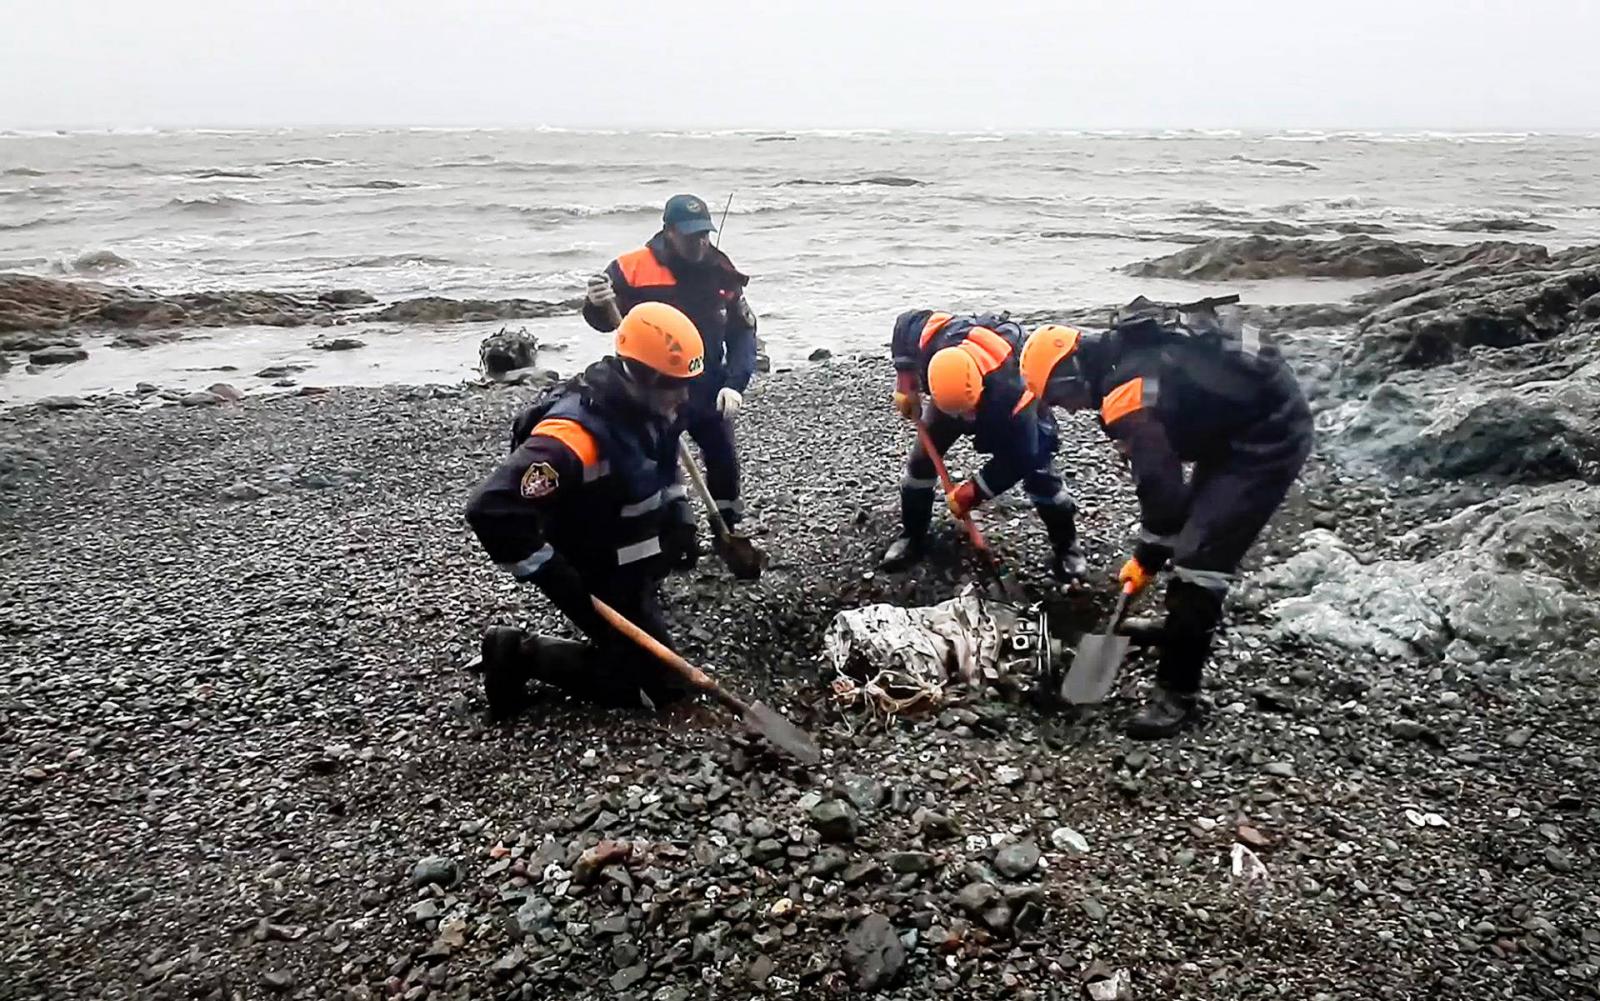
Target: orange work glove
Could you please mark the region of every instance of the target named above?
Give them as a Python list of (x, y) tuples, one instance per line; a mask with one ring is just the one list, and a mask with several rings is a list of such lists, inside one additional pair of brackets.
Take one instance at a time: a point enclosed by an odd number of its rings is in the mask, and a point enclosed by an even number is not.
[(974, 481), (969, 480), (964, 482), (948, 495), (947, 502), (950, 510), (958, 518), (965, 518), (970, 515), (971, 511), (982, 503), (983, 495)]
[(1119, 580), (1125, 589), (1131, 587), (1131, 594), (1137, 594), (1144, 590), (1155, 578), (1156, 574), (1148, 570), (1135, 558), (1130, 558), (1123, 566), (1119, 573)]

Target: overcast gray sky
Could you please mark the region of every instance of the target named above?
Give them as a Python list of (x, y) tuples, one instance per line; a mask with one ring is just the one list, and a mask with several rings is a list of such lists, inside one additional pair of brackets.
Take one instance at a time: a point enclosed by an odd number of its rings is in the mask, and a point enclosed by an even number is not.
[(1584, 129), (1600, 127), (1600, 71), (1583, 46), (1600, 36), (1600, 0), (1337, 0), (1206, 0), (903, 2), (896, 0), (565, 2), (531, 0), (5, 0), (0, 26), (0, 128), (303, 125), (553, 125), (583, 127), (899, 127), (943, 129), (1257, 127)]

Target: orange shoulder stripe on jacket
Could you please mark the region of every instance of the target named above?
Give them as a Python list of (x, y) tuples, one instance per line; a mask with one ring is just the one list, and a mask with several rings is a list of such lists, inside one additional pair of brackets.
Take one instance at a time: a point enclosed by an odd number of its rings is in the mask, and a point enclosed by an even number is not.
[(968, 333), (963, 345), (978, 363), (981, 373), (987, 375), (999, 368), (1012, 353), (1012, 347), (1002, 336), (989, 328), (975, 327)]
[(1101, 406), (1101, 418), (1107, 426), (1145, 407), (1144, 392), (1144, 377), (1139, 377), (1119, 386), (1106, 395)]
[(617, 262), (623, 277), (630, 287), (635, 288), (676, 285), (676, 279), (672, 272), (659, 262), (647, 246), (619, 256)]
[(568, 447), (580, 460), (586, 469), (596, 465), (600, 458), (598, 445), (590, 432), (573, 420), (557, 418), (542, 420), (533, 428), (530, 437), (541, 435), (555, 439)]
[(919, 338), (919, 347), (925, 347), (929, 341), (953, 319), (953, 314), (941, 312), (934, 312), (926, 321)]

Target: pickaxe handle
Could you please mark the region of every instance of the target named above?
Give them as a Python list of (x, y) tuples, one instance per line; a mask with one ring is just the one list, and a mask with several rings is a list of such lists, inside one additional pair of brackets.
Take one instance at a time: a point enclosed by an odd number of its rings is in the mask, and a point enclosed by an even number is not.
[[(947, 499), (955, 492), (955, 486), (941, 455), (935, 447), (923, 421), (919, 418), (916, 424), (919, 440), (923, 449), (932, 462), (943, 487)], [(992, 559), (992, 555), (986, 540), (970, 514), (960, 517), (974, 547)]]

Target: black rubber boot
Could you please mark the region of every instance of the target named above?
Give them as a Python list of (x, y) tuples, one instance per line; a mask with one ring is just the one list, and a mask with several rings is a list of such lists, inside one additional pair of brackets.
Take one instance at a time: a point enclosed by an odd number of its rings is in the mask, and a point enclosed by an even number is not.
[(1126, 727), (1126, 734), (1130, 737), (1143, 740), (1162, 739), (1173, 737), (1199, 720), (1198, 697), (1193, 693), (1176, 692), (1157, 686), (1143, 708)]
[(527, 677), (556, 688), (580, 700), (611, 708), (636, 708), (642, 704), (630, 661), (620, 653), (612, 657), (605, 656), (589, 642), (542, 635), (529, 635), (524, 640), (521, 653)]
[(1074, 505), (1057, 503), (1048, 505), (1036, 505), (1035, 509), (1047, 532), (1052, 548), (1052, 556), (1048, 565), (1049, 572), (1057, 580), (1065, 583), (1083, 579), (1087, 573), (1087, 562), (1077, 538)]
[(906, 569), (920, 561), (924, 553), (922, 537), (903, 534), (897, 537), (886, 552), (879, 565), (881, 569), (892, 572)]
[(901, 486), (901, 500), (902, 536), (920, 539), (924, 536), (931, 522), (934, 499), (933, 488)]
[(552, 686), (573, 697), (606, 708), (660, 708), (692, 696), (696, 691), (665, 666), (627, 646), (632, 642), (617, 636), (615, 642), (602, 645), (556, 637), (532, 635), (522, 638), (520, 654), (524, 677)]
[(481, 665), (485, 695), (491, 720), (498, 722), (512, 718), (525, 709), (529, 701), (527, 692), (528, 664), (523, 651), (523, 630), (496, 625), (486, 631), (481, 641)]
[(1196, 692), (1201, 688), (1203, 668), (1209, 659), (1216, 629), (1222, 610), (1222, 595), (1182, 580), (1174, 580), (1168, 586), (1166, 596), (1166, 617), (1162, 634), (1156, 680), (1159, 687), (1176, 692)]
[(1063, 583), (1069, 583), (1084, 579), (1087, 575), (1087, 561), (1078, 543), (1074, 542), (1068, 546), (1055, 551), (1049, 563), (1049, 571), (1053, 578)]

